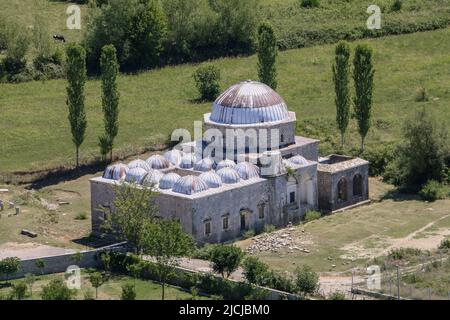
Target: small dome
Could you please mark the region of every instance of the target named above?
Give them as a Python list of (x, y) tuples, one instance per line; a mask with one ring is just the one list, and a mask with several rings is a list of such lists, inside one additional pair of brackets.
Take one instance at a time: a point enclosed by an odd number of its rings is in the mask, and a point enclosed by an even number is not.
[(169, 161), (172, 165), (176, 166), (179, 165), (182, 158), (184, 154), (182, 151), (174, 149), (169, 151), (164, 154), (164, 158)]
[(219, 123), (226, 124), (253, 124), (286, 120), (289, 116), (287, 105), (280, 95), (268, 86), (262, 83), (254, 81), (245, 81), (240, 83), (233, 85), (217, 98), (213, 105), (212, 113), (209, 120)]
[(152, 170), (148, 172), (148, 173), (144, 178), (142, 182), (142, 185), (150, 187), (158, 185), (161, 179), (164, 175), (161, 171), (156, 170), (152, 169)]
[(234, 184), (240, 182), (241, 178), (238, 172), (233, 168), (224, 168), (217, 171), (217, 173), (220, 177), (223, 183), (228, 184)]
[(133, 183), (142, 184), (142, 182), (145, 177), (148, 173), (148, 171), (142, 168), (136, 167), (131, 169), (127, 172), (125, 179), (126, 182)]
[(150, 157), (149, 157), (146, 162), (152, 169), (158, 169), (156, 170), (166, 169), (170, 167), (170, 161), (168, 160), (164, 157), (160, 155), (154, 155)]
[(185, 154), (181, 159), (180, 164), (179, 162), (179, 167), (185, 169), (191, 169), (193, 168), (195, 163), (196, 163), (196, 158), (194, 154), (188, 153), (189, 154)]
[(159, 188), (162, 189), (166, 190), (168, 189), (172, 189), (176, 182), (180, 179), (181, 179), (180, 175), (172, 172), (171, 173), (165, 174), (161, 179), (159, 182)]
[(148, 163), (143, 160), (139, 159), (132, 161), (128, 164), (129, 169), (137, 168), (141, 168), (147, 171), (150, 171), (151, 168)]
[(183, 194), (190, 195), (208, 190), (208, 185), (202, 180), (199, 177), (195, 176), (189, 175), (183, 177), (176, 182), (172, 190), (175, 192)]
[(205, 182), (208, 186), (210, 188), (218, 188), (222, 186), (222, 181), (220, 176), (216, 173), (212, 171), (208, 171), (210, 172), (205, 172), (200, 175), (199, 178)]
[(228, 167), (233, 168), (237, 165), (236, 164), (234, 161), (227, 159), (226, 159), (219, 162), (216, 167), (216, 171), (217, 171), (224, 168)]
[(308, 161), (303, 157), (299, 155), (296, 155), (296, 156), (289, 158), (288, 161), (298, 166), (301, 166), (308, 165)]
[(195, 171), (199, 171), (204, 172), (211, 171), (213, 168), (214, 163), (212, 159), (208, 158), (204, 158), (199, 161), (195, 163), (194, 168)]
[(120, 180), (124, 180), (129, 169), (127, 165), (123, 164), (117, 164), (109, 166), (105, 169), (103, 176), (103, 178), (108, 179), (119, 181)]
[(249, 162), (241, 162), (236, 165), (235, 169), (238, 173), (242, 179), (246, 180), (255, 178), (259, 177), (260, 173), (260, 172), (259, 168), (255, 165)]

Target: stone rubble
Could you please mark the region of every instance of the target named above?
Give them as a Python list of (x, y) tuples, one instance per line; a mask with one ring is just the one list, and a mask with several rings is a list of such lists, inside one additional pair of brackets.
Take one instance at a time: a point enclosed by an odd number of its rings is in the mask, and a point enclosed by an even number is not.
[(267, 233), (259, 235), (253, 238), (251, 245), (246, 248), (245, 251), (250, 254), (253, 254), (261, 252), (274, 252), (287, 251), (290, 253), (297, 252), (310, 253), (309, 249), (305, 247), (304, 243), (305, 237), (304, 230), (302, 230), (302, 234), (294, 234), (295, 228), (292, 227), (287, 229), (282, 230), (271, 233)]

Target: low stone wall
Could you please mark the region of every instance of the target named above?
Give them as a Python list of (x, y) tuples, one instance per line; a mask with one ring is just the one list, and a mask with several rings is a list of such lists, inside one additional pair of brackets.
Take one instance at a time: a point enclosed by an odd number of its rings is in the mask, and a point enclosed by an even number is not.
[[(79, 253), (71, 253), (59, 255), (43, 257), (32, 259), (27, 259), (21, 260), (21, 266), (19, 272), (11, 276), (10, 279), (15, 279), (24, 277), (28, 273), (37, 275), (46, 274), (51, 274), (65, 272), (69, 266), (75, 265), (81, 268), (96, 268), (101, 266), (101, 261), (97, 258), (99, 253), (105, 251), (126, 252), (125, 243), (121, 243), (92, 250), (85, 251), (81, 251)], [(43, 269), (37, 267), (36, 263), (40, 260), (44, 261), (45, 265)], [(6, 280), (6, 276), (1, 276), (0, 280)], [(80, 256), (79, 260), (76, 259)]]

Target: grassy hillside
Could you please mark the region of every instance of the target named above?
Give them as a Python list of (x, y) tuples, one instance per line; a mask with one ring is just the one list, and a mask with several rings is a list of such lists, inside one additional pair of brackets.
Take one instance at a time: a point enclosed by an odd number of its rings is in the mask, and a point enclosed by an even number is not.
[[(373, 126), (368, 136), (368, 146), (399, 140), (403, 120), (424, 105), (433, 113), (450, 124), (450, 55), (450, 29), (399, 36), (367, 41), (375, 50), (376, 79), (375, 98), (373, 113)], [(0, 147), (0, 172), (35, 169), (73, 162), (74, 149), (72, 145), (67, 118), (65, 80), (20, 84), (0, 84), (0, 125), (2, 137)], [(119, 78), (119, 86), (121, 94), (120, 131), (116, 146), (125, 150), (154, 143), (156, 137), (167, 137), (172, 129), (181, 127), (192, 129), (194, 120), (202, 120), (202, 114), (210, 110), (210, 103), (198, 104), (194, 102), (197, 95), (191, 76), (197, 65), (183, 65)], [(328, 45), (282, 52), (279, 58), (279, 92), (286, 100), (291, 110), (298, 113), (298, 132), (322, 139), (322, 153), (328, 152), (339, 142), (338, 134), (335, 128), (334, 94), (331, 79), (331, 67), (334, 46)], [(87, 159), (98, 155), (97, 140), (103, 129), (101, 109), (99, 80), (88, 81), (86, 92), (88, 127), (86, 140), (81, 149), (82, 155)], [(222, 70), (222, 90), (239, 80), (257, 78), (255, 56), (243, 58), (222, 59), (214, 62)], [(425, 86), (430, 93), (430, 101), (423, 103), (414, 101), (417, 86)], [(349, 130), (349, 145), (357, 148), (357, 135), (354, 126)]]

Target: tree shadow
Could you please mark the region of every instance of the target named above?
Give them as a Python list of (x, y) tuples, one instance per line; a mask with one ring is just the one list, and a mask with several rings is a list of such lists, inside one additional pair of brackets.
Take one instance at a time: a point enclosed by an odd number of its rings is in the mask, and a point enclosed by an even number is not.
[(398, 187), (398, 188), (393, 189), (386, 192), (380, 199), (380, 201), (387, 200), (391, 200), (396, 202), (407, 201), (412, 201), (417, 200), (422, 201), (422, 198), (416, 193), (410, 190), (406, 190), (402, 187)]
[(99, 248), (114, 244), (118, 242), (116, 239), (113, 239), (109, 236), (102, 236), (90, 235), (88, 236), (71, 240), (72, 242), (77, 244), (80, 245), (91, 248)]

